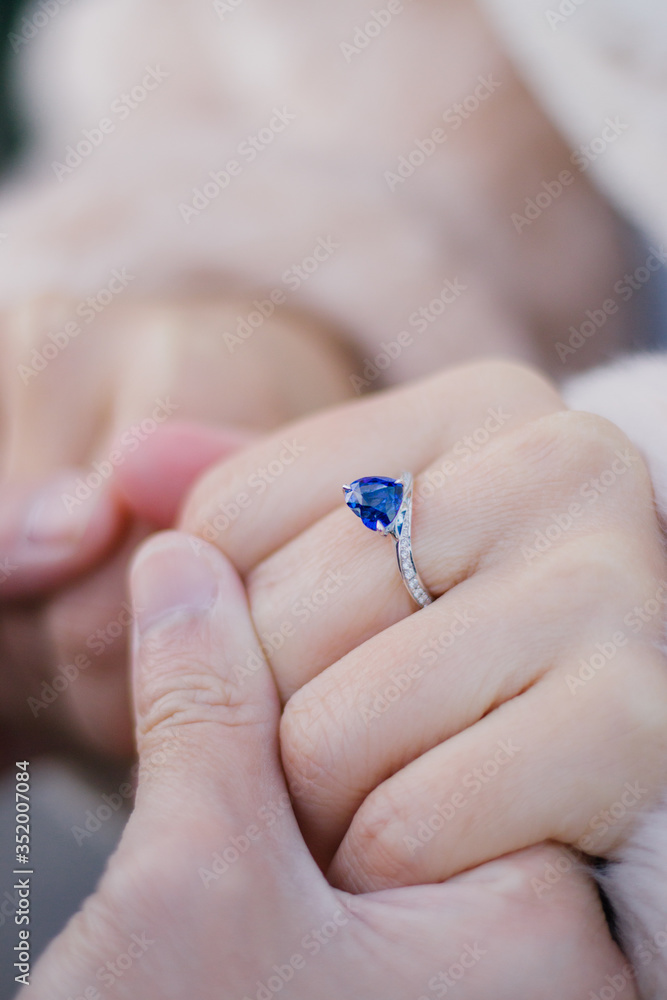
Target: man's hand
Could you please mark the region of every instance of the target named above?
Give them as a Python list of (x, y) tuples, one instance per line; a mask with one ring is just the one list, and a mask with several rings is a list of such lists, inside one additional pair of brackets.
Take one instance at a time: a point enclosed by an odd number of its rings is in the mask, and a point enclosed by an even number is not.
[[(462, 1000), (558, 1000), (582, 997), (622, 980), (628, 1000), (635, 998), (626, 963), (610, 939), (595, 890), (576, 864), (542, 894), (531, 883), (564, 859), (562, 853), (548, 846), (509, 857), (437, 886), (424, 886), (356, 896), (331, 888), (308, 853), (296, 823), (281, 768), (278, 744), (279, 698), (251, 623), (242, 586), (225, 557), (198, 539), (173, 533), (155, 537), (140, 552), (133, 571), (133, 600), (139, 609), (133, 671), (140, 763), (137, 805), (99, 888), (42, 957), (23, 996), (37, 1000), (64, 997), (174, 998), (264, 1000), (279, 993), (297, 1000), (403, 1000), (408, 997), (431, 1000), (454, 988)], [(239, 681), (234, 667), (248, 650), (258, 665), (252, 675)]]

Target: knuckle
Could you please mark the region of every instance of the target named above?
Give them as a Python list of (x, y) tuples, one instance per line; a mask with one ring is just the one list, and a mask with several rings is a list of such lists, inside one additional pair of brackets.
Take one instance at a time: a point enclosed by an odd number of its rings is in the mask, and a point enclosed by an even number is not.
[(478, 378), (483, 384), (494, 387), (503, 386), (506, 391), (511, 390), (513, 394), (519, 397), (542, 397), (553, 400), (554, 404), (560, 407), (563, 405), (555, 386), (546, 376), (537, 369), (527, 364), (508, 360), (494, 359), (480, 362), (475, 365), (475, 372)]
[[(249, 604), (257, 630), (260, 635), (269, 635), (274, 632), (284, 635), (290, 623), (290, 602), (293, 592), (294, 567), (283, 553), (277, 553), (265, 560), (249, 571), (246, 578), (246, 585)], [(265, 653), (269, 661), (276, 650), (268, 643), (265, 649)]]
[(364, 870), (372, 876), (381, 876), (383, 880), (399, 880), (406, 875), (406, 870), (409, 865), (410, 853), (407, 846), (407, 840), (410, 833), (409, 818), (406, 814), (404, 803), (396, 798), (390, 787), (390, 783), (386, 782), (370, 794), (355, 817), (351, 829), (353, 833), (355, 851), (363, 861)]
[(319, 788), (329, 786), (336, 773), (337, 750), (332, 741), (332, 731), (329, 725), (323, 700), (306, 686), (292, 696), (285, 707), (280, 726), (280, 739), (283, 765), (292, 794), (299, 798), (307, 789), (310, 796)]
[(536, 588), (548, 595), (552, 606), (572, 611), (577, 622), (587, 621), (610, 632), (621, 629), (631, 634), (633, 605), (656, 611), (660, 604), (662, 612), (654, 613), (642, 628), (646, 635), (659, 633), (667, 610), (667, 599), (661, 606), (658, 597), (665, 594), (665, 585), (658, 578), (654, 552), (637, 543), (637, 539), (626, 531), (605, 528), (593, 531), (573, 532), (571, 538), (558, 538), (541, 565), (533, 565), (522, 578), (521, 587), (526, 599), (530, 601), (530, 589), (534, 593)]
[(605, 475), (608, 481), (601, 485), (606, 489), (617, 483), (630, 481), (635, 489), (639, 479), (650, 487), (650, 482), (645, 464), (641, 456), (621, 430), (605, 418), (585, 412), (563, 410), (542, 418), (534, 424), (530, 435), (529, 446), (534, 455), (549, 462), (552, 470), (575, 485), (586, 484), (591, 477)]
[(243, 688), (243, 683), (230, 676), (221, 674), (204, 656), (196, 656), (187, 640), (175, 634), (172, 641), (165, 646), (163, 639), (156, 641), (146, 640), (142, 649), (140, 671), (141, 677), (137, 693), (138, 735), (143, 739), (167, 729), (195, 724), (208, 723), (226, 727), (247, 726), (264, 723), (267, 713)]
[(243, 512), (234, 499), (247, 490), (247, 480), (240, 465), (233, 456), (227, 460), (212, 466), (197, 482), (190, 493), (184, 507), (181, 519), (182, 529), (191, 534), (202, 538), (225, 553), (232, 542), (234, 527)]

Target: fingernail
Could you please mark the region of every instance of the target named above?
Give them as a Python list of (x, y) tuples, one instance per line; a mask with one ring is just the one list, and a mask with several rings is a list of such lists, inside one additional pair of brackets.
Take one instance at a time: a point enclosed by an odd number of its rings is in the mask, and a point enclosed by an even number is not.
[(140, 553), (132, 571), (132, 592), (139, 637), (160, 622), (178, 615), (196, 615), (207, 611), (213, 604), (218, 594), (218, 580), (207, 558), (202, 553), (203, 542), (188, 535), (172, 532), (158, 536), (146, 544)]
[(95, 492), (89, 489), (85, 496), (81, 491), (81, 481), (70, 477), (60, 477), (58, 480), (42, 488), (34, 497), (29, 506), (25, 521), (25, 539), (31, 546), (60, 549), (73, 546), (81, 539), (91, 521), (92, 516), (99, 498)]

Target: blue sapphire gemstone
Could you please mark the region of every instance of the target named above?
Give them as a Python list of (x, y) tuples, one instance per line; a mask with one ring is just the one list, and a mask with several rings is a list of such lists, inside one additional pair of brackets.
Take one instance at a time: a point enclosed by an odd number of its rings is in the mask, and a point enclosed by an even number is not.
[(345, 502), (349, 507), (371, 531), (386, 528), (394, 521), (402, 503), (404, 488), (402, 483), (394, 479), (382, 477), (367, 477), (356, 480), (344, 488)]

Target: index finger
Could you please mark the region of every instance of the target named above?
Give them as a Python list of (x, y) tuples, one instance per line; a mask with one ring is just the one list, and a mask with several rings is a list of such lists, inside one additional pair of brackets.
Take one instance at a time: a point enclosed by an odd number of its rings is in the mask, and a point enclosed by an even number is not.
[(474, 439), (466, 444), (466, 436), (495, 414), (503, 433), (564, 407), (554, 387), (535, 371), (513, 363), (489, 362), (445, 370), (434, 377), (344, 405), (289, 426), (208, 472), (195, 488), (185, 507), (182, 522), (184, 530), (201, 536), (224, 551), (243, 575), (340, 504), (342, 484), (357, 475), (399, 475), (404, 469), (419, 471), (461, 441), (461, 447), (478, 448)]

